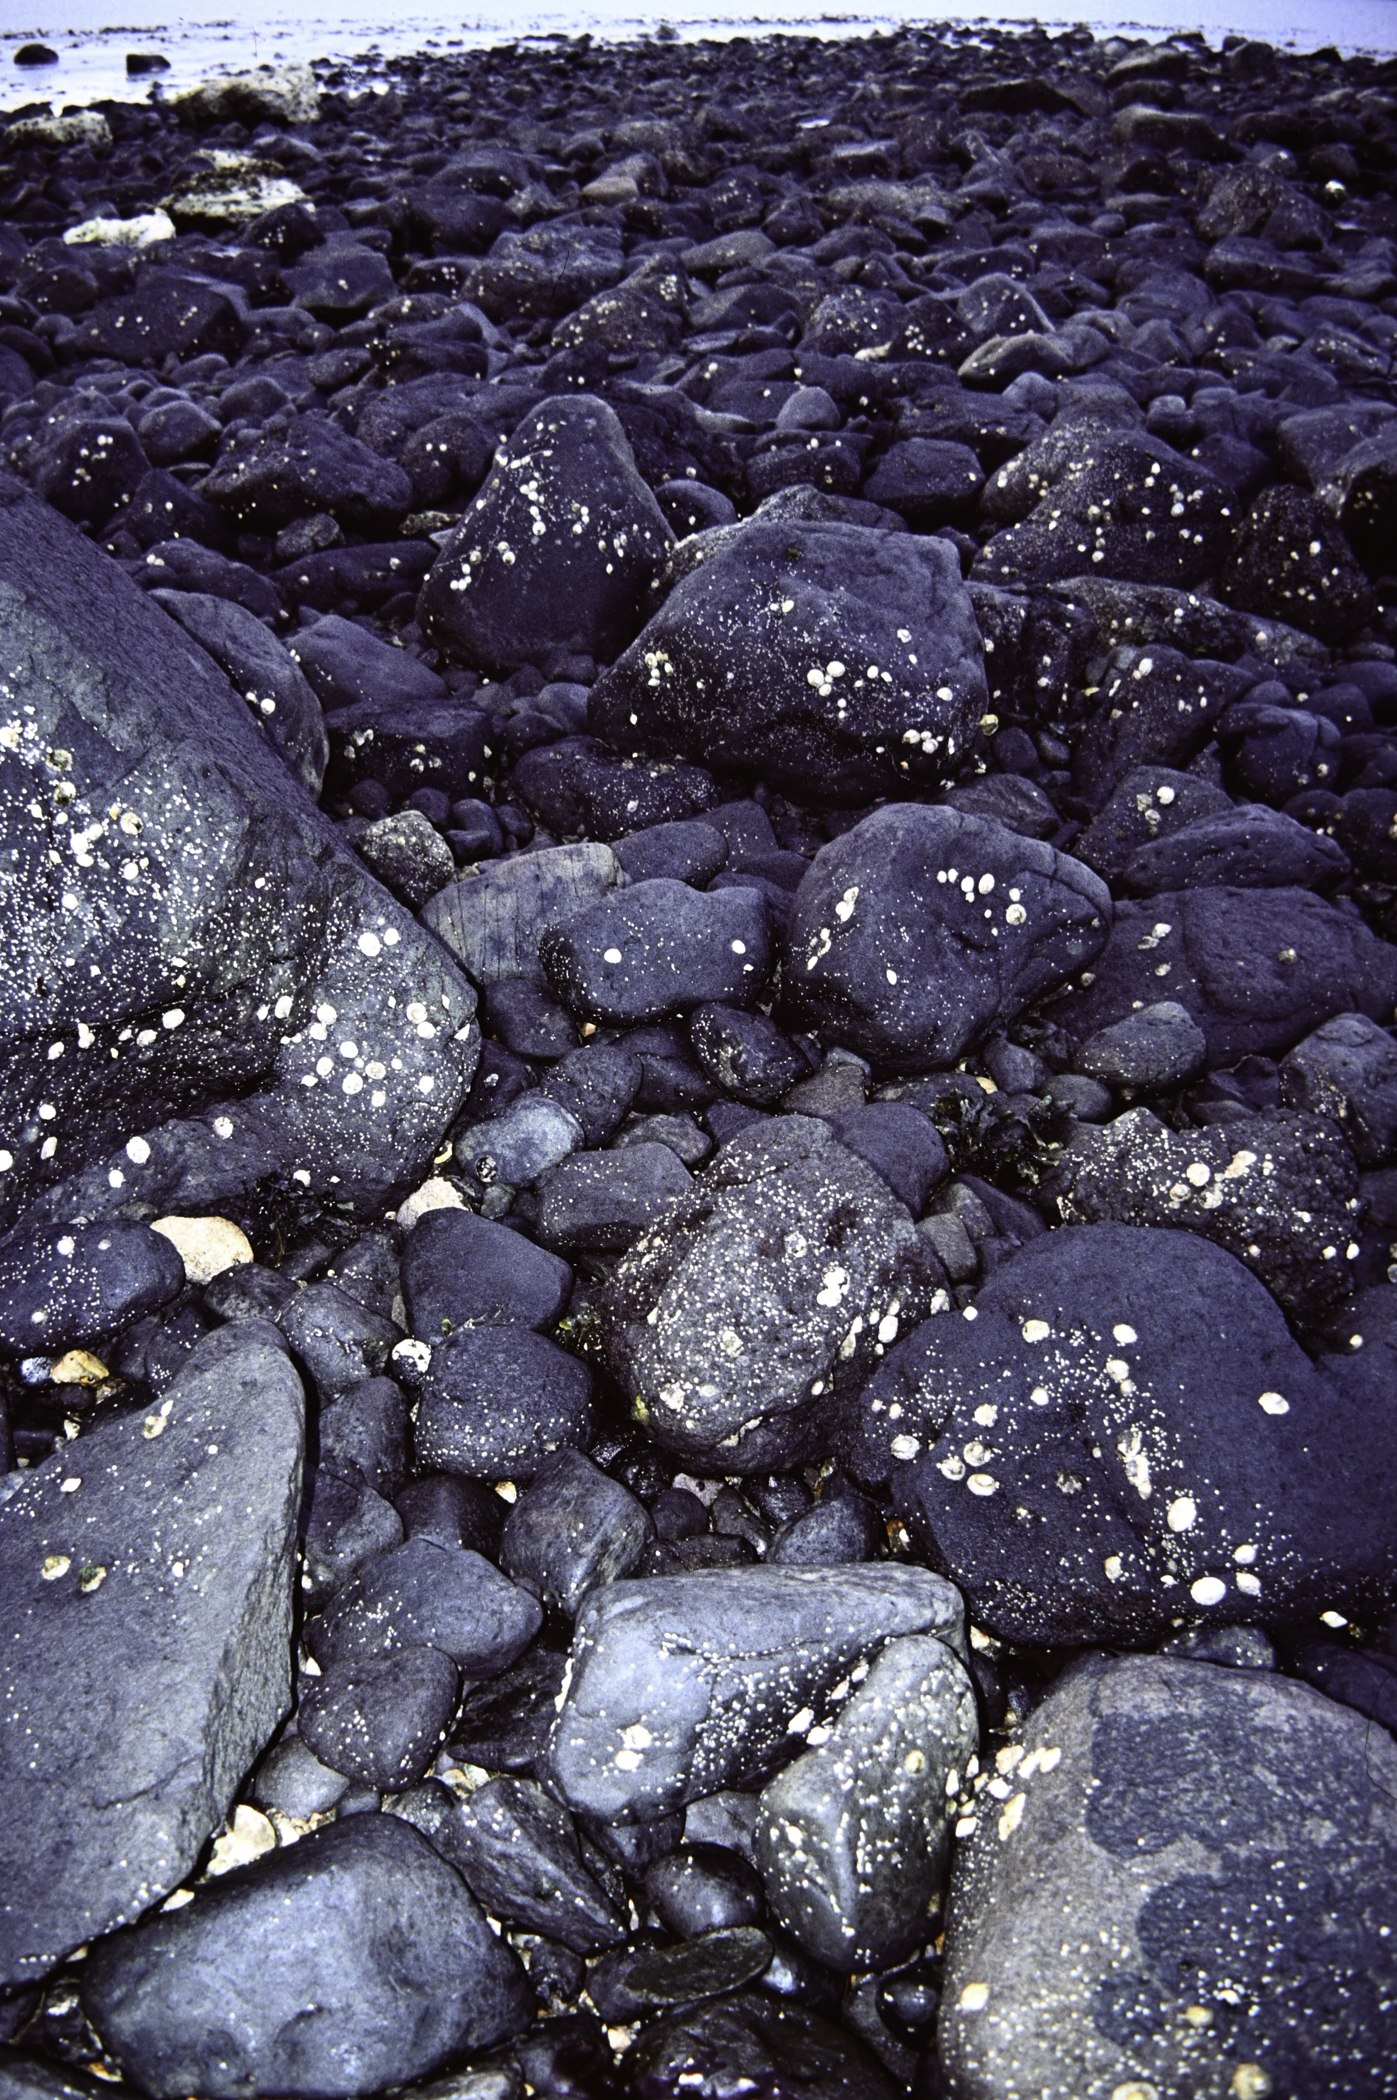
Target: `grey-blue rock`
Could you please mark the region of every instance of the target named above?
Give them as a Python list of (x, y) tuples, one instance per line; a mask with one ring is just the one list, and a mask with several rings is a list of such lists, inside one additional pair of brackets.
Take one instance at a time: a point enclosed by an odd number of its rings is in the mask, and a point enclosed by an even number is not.
[(192, 590), (153, 591), (153, 597), (217, 663), (245, 699), (262, 733), (313, 797), (320, 793), (329, 753), (329, 743), (318, 698), (287, 649), (249, 609), (229, 599)]
[(184, 1909), (105, 1942), (84, 1974), (84, 2009), (110, 2052), (151, 2100), (197, 2092), (213, 2100), (247, 2100), (258, 2094), (302, 2095), (307, 2100), (348, 2100), (423, 2077), (460, 2051), (486, 2048), (517, 2032), (531, 2017), (534, 2002), (516, 1954), (493, 1933), (463, 1881), (416, 1831), (394, 1816), (355, 1815), (211, 1883)]
[(179, 1884), (223, 1819), (245, 1773), (289, 1708), (294, 1557), (303, 1436), (303, 1394), (276, 1330), (248, 1321), (208, 1336), (150, 1414), (128, 1413), (27, 1473), (0, 1509), (0, 1697), (7, 1720), (0, 1747), (0, 1979), (13, 1984), (40, 1977), (73, 1949), (135, 1918)]
[(529, 1487), (508, 1514), (501, 1539), (500, 1563), (511, 1579), (538, 1596), (549, 1609), (573, 1618), (590, 1591), (631, 1573), (655, 1532), (647, 1509), (621, 1481), (611, 1478), (580, 1451), (562, 1450), (541, 1462)]

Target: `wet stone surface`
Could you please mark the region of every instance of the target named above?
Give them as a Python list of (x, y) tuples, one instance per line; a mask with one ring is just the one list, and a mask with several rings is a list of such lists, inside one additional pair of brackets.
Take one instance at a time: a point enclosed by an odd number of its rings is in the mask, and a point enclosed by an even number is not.
[[(1397, 1628), (1397, 77), (1390, 57), (986, 24), (842, 39), (549, 40), (285, 68), (236, 49), (219, 81), (59, 114), (40, 98), (0, 122), (0, 2100), (525, 2100), (1341, 2100), (1397, 2100), (1390, 1964)], [(27, 44), (12, 85), (42, 98), (52, 60)]]

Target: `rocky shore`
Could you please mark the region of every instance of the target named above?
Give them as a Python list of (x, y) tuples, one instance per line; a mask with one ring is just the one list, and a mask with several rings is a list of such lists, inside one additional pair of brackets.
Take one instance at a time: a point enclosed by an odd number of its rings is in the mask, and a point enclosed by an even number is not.
[(386, 93), (343, 67), (251, 73), (150, 103), (12, 113), (0, 145), (0, 2100), (342, 2100), (402, 2090), (448, 2100), (1380, 2100), (1397, 2073), (1397, 62), (976, 29), (838, 42), (554, 43), (395, 64)]

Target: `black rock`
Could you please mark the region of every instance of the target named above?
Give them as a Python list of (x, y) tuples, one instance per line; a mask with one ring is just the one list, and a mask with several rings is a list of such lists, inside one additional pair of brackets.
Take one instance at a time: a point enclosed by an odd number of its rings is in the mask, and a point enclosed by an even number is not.
[(373, 1561), (403, 1542), (403, 1524), (392, 1504), (367, 1484), (361, 1474), (339, 1466), (333, 1454), (309, 1477), (301, 1511), (302, 1601), (309, 1611), (318, 1608)]
[(1285, 621), (1331, 643), (1342, 642), (1365, 624), (1376, 603), (1369, 583), (1332, 514), (1306, 491), (1282, 485), (1260, 494), (1238, 528), (1226, 566), (1219, 579), (1219, 593), (1228, 602), (1262, 616)]
[(401, 1487), (406, 1470), (407, 1416), (401, 1389), (388, 1377), (376, 1377), (351, 1387), (319, 1416), (318, 1437), (321, 1464), (352, 1478), (356, 1471), (378, 1494), (391, 1498)]
[(1351, 872), (1349, 861), (1341, 846), (1332, 839), (1265, 805), (1255, 805), (1215, 816), (1201, 818), (1156, 841), (1137, 848), (1125, 865), (1123, 883), (1132, 894), (1148, 896), (1162, 892), (1210, 886), (1332, 888)]
[(75, 523), (102, 524), (131, 501), (132, 494), (146, 472), (147, 457), (133, 428), (123, 419), (72, 418), (59, 425), (29, 461), (30, 478), (37, 493)]
[(757, 1992), (737, 1991), (709, 2005), (685, 2010), (647, 2026), (637, 2044), (633, 2076), (652, 2100), (680, 2100), (702, 2080), (750, 2078), (754, 2087), (782, 2090), (788, 2082), (797, 2083), (810, 2100), (890, 2100), (898, 2087), (872, 2055), (844, 2030), (804, 2007)]
[(631, 1573), (655, 1532), (647, 1510), (621, 1482), (608, 1476), (580, 1451), (564, 1450), (540, 1461), (531, 1484), (506, 1518), (500, 1549), (501, 1566), (516, 1583), (538, 1597), (551, 1610), (573, 1618), (593, 1589)]
[(242, 604), (224, 597), (184, 588), (157, 592), (157, 599), (192, 639), (207, 651), (246, 700), (261, 731), (312, 796), (319, 794), (330, 750), (318, 699), (293, 659), (257, 617)]
[(303, 1693), (296, 1718), (300, 1737), (315, 1755), (331, 1769), (382, 1792), (399, 1792), (420, 1779), (430, 1764), (457, 1706), (459, 1673), (453, 1660), (433, 1647), (410, 1647), (375, 1660), (336, 1666)]
[(475, 1552), (440, 1546), (419, 1535), (376, 1560), (335, 1596), (307, 1633), (312, 1652), (321, 1666), (362, 1663), (415, 1647), (433, 1647), (452, 1658), (467, 1676), (484, 1679), (509, 1666), (531, 1641), (543, 1617), (536, 1602)]
[(296, 1291), (275, 1316), (297, 1357), (309, 1372), (322, 1401), (329, 1403), (367, 1379), (375, 1378), (384, 1371), (392, 1350), (401, 1337), (396, 1323), (373, 1312), (348, 1293), (323, 1280)]
[(1347, 1597), (1352, 1606), (1387, 1595), (1394, 1542), (1380, 1463), (1374, 1463), (1370, 1406), (1342, 1396), (1293, 1343), (1276, 1303), (1230, 1255), (1189, 1233), (1102, 1224), (1047, 1233), (995, 1269), (969, 1312), (928, 1321), (877, 1374), (846, 1416), (846, 1451), (860, 1478), (892, 1482), (896, 1509), (917, 1540), (962, 1585), (978, 1622), (1011, 1639), (1042, 1643), (1145, 1643), (1182, 1618), (1293, 1624)]
[(285, 429), (273, 425), (231, 436), (203, 487), (204, 496), (224, 509), (243, 531), (274, 532), (307, 512), (329, 511), (345, 523), (367, 530), (397, 520), (409, 509), (413, 489), (407, 474), (393, 462), (381, 459), (363, 443), (324, 418), (310, 415), (293, 419)]
[[(613, 842), (645, 828), (681, 823), (712, 807), (720, 797), (711, 776), (703, 767), (657, 759), (619, 758), (593, 737), (569, 737), (526, 753), (515, 767), (511, 781), (513, 792), (557, 835), (577, 834)], [(645, 879), (626, 856), (618, 855), (633, 881)], [(672, 871), (662, 866), (652, 872), (666, 875)]]
[(544, 1244), (564, 1252), (620, 1252), (657, 1224), (670, 1205), (690, 1192), (692, 1178), (673, 1150), (663, 1143), (641, 1143), (600, 1155), (590, 1152), (577, 1154), (549, 1171), (539, 1182), (538, 1236)]
[(533, 1780), (506, 1776), (492, 1779), (465, 1798), (452, 1798), (445, 1788), (424, 1788), (401, 1804), (400, 1812), (419, 1825), (437, 1850), (459, 1870), (474, 1893), (491, 1913), (547, 1935), (580, 1953), (591, 1954), (618, 1944), (624, 1937), (621, 1921), (612, 1905), (585, 1866), (570, 1813)]
[(655, 1442), (712, 1473), (763, 1473), (803, 1461), (824, 1449), (824, 1416), (836, 1391), (857, 1385), (900, 1330), (928, 1310), (940, 1275), (904, 1208), (880, 1176), (837, 1142), (826, 1126), (805, 1116), (760, 1122), (729, 1141), (701, 1179), (624, 1257), (600, 1302), (602, 1344), (610, 1371)]
[(714, 1844), (691, 1842), (648, 1866), (644, 1879), (645, 1894), (662, 1927), (676, 1938), (687, 1941), (720, 1929), (761, 1924), (765, 1910), (760, 1876), (739, 1853)]
[(601, 1146), (612, 1136), (627, 1114), (644, 1078), (644, 1064), (621, 1043), (592, 1042), (562, 1058), (542, 1081), (540, 1090), (577, 1118), (587, 1147)]
[(1358, 1011), (1378, 1020), (1390, 1016), (1397, 1001), (1397, 956), (1357, 919), (1305, 891), (1290, 889), (1211, 888), (1158, 894), (1144, 903), (1117, 903), (1109, 943), (1054, 1008), (1054, 1018), (1081, 1039), (1164, 997), (1186, 1008), (1207, 1036), (1209, 1067), (1226, 1067), (1248, 1054), (1280, 1055), (1335, 1014)]
[(449, 1473), (428, 1474), (415, 1480), (397, 1495), (395, 1503), (409, 1537), (422, 1536), (441, 1546), (469, 1548), (491, 1559), (497, 1558), (499, 1539), (505, 1516), (505, 1505), (493, 1491), (474, 1481)]
[(932, 1193), (950, 1172), (945, 1146), (935, 1127), (916, 1109), (904, 1103), (879, 1101), (829, 1118), (831, 1126), (841, 1145), (873, 1167), (914, 1216), (921, 1216)]
[(774, 1565), (829, 1566), (853, 1564), (878, 1558), (878, 1548), (886, 1543), (886, 1526), (876, 1506), (858, 1492), (848, 1488), (843, 1494), (828, 1494), (818, 1504), (785, 1522), (773, 1538), (766, 1558)]
[(1254, 682), (1247, 672), (1228, 664), (1194, 660), (1163, 644), (1118, 649), (1102, 685), (1102, 696), (1078, 746), (1073, 767), (1073, 788), (1093, 807), (1100, 807), (1133, 770), (1145, 766), (1184, 767), (1215, 734), (1222, 714)]
[(973, 519), (984, 476), (975, 454), (968, 445), (915, 436), (892, 445), (863, 485), (863, 495), (898, 512), (918, 531), (933, 531), (942, 525), (966, 523)]
[(1339, 1123), (1360, 1167), (1373, 1168), (1389, 1158), (1397, 1141), (1397, 1044), (1390, 1033), (1364, 1014), (1344, 1014), (1326, 1022), (1288, 1054), (1281, 1067), (1281, 1098), (1291, 1105)]
[(633, 885), (542, 935), (539, 952), (551, 983), (568, 1008), (581, 1019), (625, 1027), (661, 1019), (713, 1000), (748, 1005), (764, 988), (773, 960), (766, 906), (760, 892), (745, 887), (701, 894), (680, 881), (656, 879)]
[(783, 1001), (796, 1022), (891, 1068), (915, 1071), (950, 1064), (993, 1026), (1002, 1024), (1096, 956), (1107, 940), (1112, 911), (1106, 886), (1085, 866), (998, 823), (945, 808), (900, 805), (879, 811), (821, 850), (797, 892), (787, 937)]
[[(588, 715), (593, 729), (621, 750), (683, 756), (748, 774), (758, 772), (773, 786), (814, 799), (857, 804), (901, 787), (936, 785), (954, 774), (987, 702), (981, 647), (954, 550), (943, 543), (837, 525), (754, 521), (721, 534), (722, 544), (678, 584), (635, 643), (594, 686)], [(723, 694), (721, 712), (709, 696)]]
[(417, 910), (456, 878), (456, 861), (448, 843), (419, 810), (406, 809), (370, 824), (355, 839), (356, 850), (374, 875), (413, 912)]
[(468, 1329), (433, 1344), (431, 1367), (424, 1379), (416, 1417), (416, 1443), (419, 1459), (429, 1465), (487, 1482), (530, 1479), (543, 1457), (562, 1448), (586, 1448), (593, 1432), (593, 1380), (587, 1366), (548, 1339), (517, 1326)]
[(126, 1413), (21, 1477), (0, 1511), (0, 1620), (3, 1624), (4, 1782), (0, 1797), (0, 1978), (13, 1985), (42, 1975), (75, 1948), (138, 1916), (181, 1881), (229, 1809), (238, 1783), (289, 1708), (293, 1560), (302, 1445), (303, 1393), (274, 1329), (248, 1322), (208, 1337), (150, 1415)]
[(240, 352), (247, 333), (237, 302), (224, 288), (203, 277), (150, 262), (139, 267), (135, 291), (102, 300), (76, 323), (75, 354), (81, 358), (110, 357), (125, 365), (160, 365), (168, 357), (184, 360), (216, 352), (230, 359)]
[[(387, 1192), (424, 1171), (473, 1073), (478, 1047), (471, 990), (435, 944), (362, 871), (287, 772), (220, 671), (106, 559), (12, 482), (0, 503), (0, 546), (14, 589), (5, 631), (33, 706), (34, 755), (5, 753), (6, 808), (27, 809), (41, 777), (46, 807), (64, 818), (72, 855), (45, 938), (45, 968), (19, 966), (33, 882), (51, 883), (47, 826), (17, 815), (6, 994), (10, 1115), (3, 1200), (9, 1217), (51, 1183), (52, 1222), (104, 1218), (136, 1201), (152, 1215), (237, 1212), (260, 1184), (326, 1192), (335, 1176), (335, 1200), (380, 1209)], [(430, 1038), (406, 1014), (419, 1004)], [(69, 987), (82, 978), (80, 1012)]]
[(1075, 1059), (1079, 1072), (1105, 1084), (1133, 1091), (1156, 1092), (1178, 1086), (1202, 1072), (1207, 1060), (1207, 1039), (1185, 1007), (1168, 1000), (1144, 1007), (1085, 1039)]
[(402, 1262), (403, 1292), (414, 1335), (433, 1340), (463, 1327), (517, 1325), (539, 1329), (553, 1326), (566, 1304), (574, 1281), (568, 1264), (503, 1226), (464, 1210), (441, 1210), (426, 1215), (409, 1235)]
[(185, 1286), (184, 1264), (171, 1239), (143, 1224), (115, 1221), (106, 1225), (82, 1225), (66, 1232), (16, 1233), (0, 1244), (0, 1344), (21, 1355), (61, 1354), (65, 1348), (107, 1334), (174, 1299)]
[(807, 1070), (805, 1060), (785, 1035), (765, 1015), (722, 1004), (700, 1005), (690, 1016), (689, 1032), (696, 1056), (706, 1072), (728, 1092), (740, 1100), (756, 1106), (772, 1107)]
[(251, 2091), (355, 2097), (416, 2079), (463, 2050), (490, 2047), (527, 2024), (532, 2000), (517, 1956), (492, 1931), (466, 1886), (418, 1833), (393, 1816), (357, 1815), (223, 1877), (182, 1911), (107, 1942), (84, 1972), (84, 2007), (107, 2048), (146, 2093), (167, 2100), (195, 2088), (223, 2100)]
[(423, 587), (417, 614), (424, 632), (453, 659), (496, 671), (543, 660), (561, 648), (609, 658), (630, 639), (647, 616), (649, 594), (673, 534), (638, 471), (615, 410), (594, 396), (554, 397), (543, 403), (499, 450), (489, 476)]

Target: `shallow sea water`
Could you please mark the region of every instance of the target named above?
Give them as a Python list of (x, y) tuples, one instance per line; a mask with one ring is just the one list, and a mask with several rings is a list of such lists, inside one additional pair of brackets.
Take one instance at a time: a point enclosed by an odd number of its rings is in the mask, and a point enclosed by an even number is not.
[[(906, 23), (1012, 24), (1039, 20), (1053, 29), (1084, 22), (1099, 34), (1117, 31), (1136, 37), (1201, 30), (1214, 46), (1229, 32), (1303, 51), (1334, 42), (1343, 52), (1397, 51), (1397, 0), (1353, 0), (1329, 9), (1305, 0), (1142, 0), (1135, 13), (1075, 0), (1059, 11), (1008, 0), (982, 15), (930, 0), (843, 10), (826, 0), (758, 0), (734, 7), (733, 0), (681, 0), (638, 8), (633, 0), (583, 0), (572, 6), (436, 0), (397, 9), (381, 0), (348, 0), (332, 12), (245, 0), (0, 0), (0, 110), (50, 99), (56, 109), (102, 97), (144, 100), (150, 92), (149, 80), (126, 78), (127, 52), (158, 51), (171, 61), (165, 87), (253, 65), (331, 59), (368, 63), (417, 50), (476, 48), (519, 40), (582, 34), (612, 42), (660, 33), (680, 39), (786, 33), (837, 38), (887, 31)], [(13, 51), (30, 39), (43, 41), (60, 54), (57, 65), (19, 69)]]

